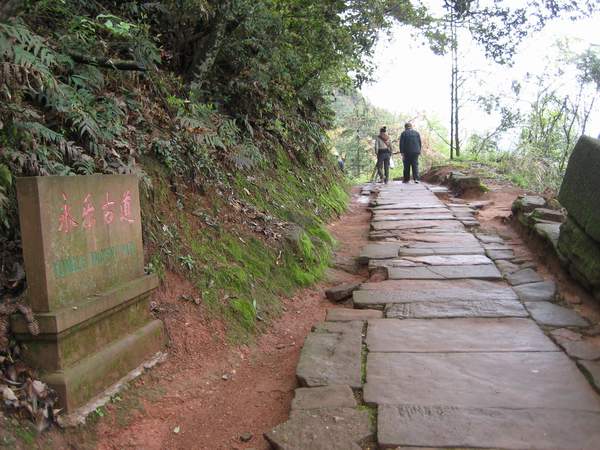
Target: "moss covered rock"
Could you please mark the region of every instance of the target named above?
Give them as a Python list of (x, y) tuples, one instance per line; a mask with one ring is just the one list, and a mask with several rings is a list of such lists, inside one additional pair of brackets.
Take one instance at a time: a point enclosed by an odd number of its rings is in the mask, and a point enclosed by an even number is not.
[(595, 241), (600, 242), (600, 140), (585, 136), (582, 136), (577, 143), (571, 155), (559, 194), (559, 201), (567, 210), (569, 214), (585, 231)]
[(600, 288), (600, 244), (590, 238), (580, 226), (569, 216), (566, 221), (561, 225), (558, 247), (559, 251), (569, 262), (569, 270), (572, 275), (588, 288), (596, 289)]

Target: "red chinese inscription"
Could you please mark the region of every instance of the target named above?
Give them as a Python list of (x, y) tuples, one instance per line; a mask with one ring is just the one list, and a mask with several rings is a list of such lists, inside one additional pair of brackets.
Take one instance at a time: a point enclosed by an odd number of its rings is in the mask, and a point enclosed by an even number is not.
[(91, 198), (91, 194), (87, 194), (85, 198), (82, 213), (82, 226), (87, 229), (94, 227), (96, 220), (94, 215), (95, 209), (92, 202)]
[[(61, 209), (61, 213), (59, 217), (59, 225), (58, 232), (68, 233), (80, 225), (74, 218), (71, 212), (71, 208), (68, 203), (68, 199), (65, 193), (62, 194), (64, 203)], [(92, 194), (88, 193), (84, 199), (82, 208), (81, 221), (82, 228), (89, 229), (93, 228), (96, 224), (96, 209), (92, 200)], [(120, 204), (120, 222), (132, 223), (135, 221), (133, 216), (131, 204), (132, 199), (130, 191), (126, 191), (122, 196)], [(103, 219), (105, 224), (109, 225), (113, 223), (115, 219), (115, 208), (116, 202), (111, 200), (108, 191), (102, 205)]]
[(106, 196), (106, 200), (104, 204), (102, 205), (102, 209), (104, 212), (104, 221), (107, 225), (112, 223), (114, 219), (114, 212), (112, 211), (112, 207), (115, 203), (114, 201), (110, 201), (109, 197), (109, 193), (107, 191)]
[(131, 194), (129, 190), (123, 194), (123, 197), (121, 203), (121, 213), (120, 220), (124, 222), (132, 223), (134, 221), (132, 217), (131, 204)]
[(59, 225), (58, 232), (68, 233), (78, 226), (78, 223), (76, 222), (71, 214), (70, 208), (67, 202), (67, 197), (65, 193), (62, 194), (64, 203), (59, 219)]

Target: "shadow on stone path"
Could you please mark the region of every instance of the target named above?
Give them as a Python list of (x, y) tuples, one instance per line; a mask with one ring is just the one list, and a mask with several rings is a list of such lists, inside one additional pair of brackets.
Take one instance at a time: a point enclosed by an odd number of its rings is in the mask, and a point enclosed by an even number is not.
[[(393, 183), (380, 188), (371, 204), (373, 215), (370, 238), (374, 242), (363, 249), (358, 261), (385, 275), (386, 281), (364, 283), (353, 295), (354, 310), (333, 310), (306, 340), (296, 373), (303, 388), (298, 389), (289, 420), (269, 432), (266, 437), (277, 449), (446, 448), (553, 449), (600, 449), (600, 398), (574, 361), (557, 346), (566, 335), (589, 324), (574, 311), (553, 303), (557, 289), (552, 281), (545, 281), (527, 262), (518, 261), (499, 236), (470, 231), (479, 225), (471, 210), (464, 205), (444, 204), (437, 196), (445, 188), (423, 185)], [(597, 355), (587, 355), (581, 348), (568, 352), (583, 367)], [(366, 186), (362, 193), (370, 196), (372, 187)]]

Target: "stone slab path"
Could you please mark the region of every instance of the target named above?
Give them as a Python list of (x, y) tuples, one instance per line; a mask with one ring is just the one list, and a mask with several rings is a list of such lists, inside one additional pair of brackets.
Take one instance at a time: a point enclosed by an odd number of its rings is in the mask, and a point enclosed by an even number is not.
[(370, 195), (373, 218), (370, 237), (374, 242), (363, 249), (359, 259), (370, 270), (385, 274), (385, 281), (363, 283), (353, 294), (353, 309), (333, 309), (306, 339), (297, 371), (300, 384), (289, 420), (266, 435), (275, 448), (287, 449), (436, 448), (559, 449), (600, 449), (600, 397), (591, 383), (599, 383), (600, 355), (584, 350), (576, 332), (590, 325), (574, 311), (555, 303), (556, 285), (542, 278), (528, 262), (519, 260), (499, 236), (478, 231), (475, 212), (466, 205), (446, 205), (435, 195), (446, 191), (425, 185), (393, 183), (378, 190), (371, 186), (362, 191)]

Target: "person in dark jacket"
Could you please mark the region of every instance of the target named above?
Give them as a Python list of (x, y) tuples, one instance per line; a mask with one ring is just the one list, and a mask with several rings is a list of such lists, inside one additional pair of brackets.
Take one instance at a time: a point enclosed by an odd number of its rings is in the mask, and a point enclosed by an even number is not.
[(405, 123), (405, 131), (401, 132), (400, 143), (400, 153), (402, 154), (403, 164), (403, 183), (408, 183), (410, 179), (410, 173), (412, 168), (413, 181), (419, 184), (418, 160), (421, 150), (421, 141), (420, 134), (415, 130), (413, 128), (411, 123)]

